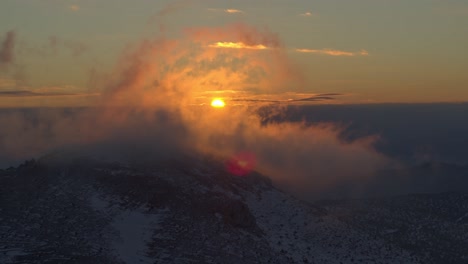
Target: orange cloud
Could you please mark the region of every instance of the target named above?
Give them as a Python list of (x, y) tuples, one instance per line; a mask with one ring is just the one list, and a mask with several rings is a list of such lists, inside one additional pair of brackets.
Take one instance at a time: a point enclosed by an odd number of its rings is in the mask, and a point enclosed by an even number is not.
[[(125, 50), (114, 69), (105, 80), (105, 88), (100, 96), (79, 98), (84, 104), (95, 99), (97, 107), (76, 110), (75, 115), (43, 109), (33, 119), (41, 122), (31, 122), (30, 115), (0, 116), (0, 143), (3, 147), (0, 157), (26, 158), (69, 146), (77, 146), (84, 151), (94, 151), (94, 156), (117, 155), (139, 161), (160, 158), (184, 157), (188, 154), (206, 154), (224, 159), (245, 152), (255, 155), (257, 162), (256, 170), (270, 176), (279, 183), (297, 186), (298, 190), (324, 192), (344, 183), (363, 180), (386, 163), (386, 158), (372, 150), (373, 138), (346, 143), (339, 139), (340, 127), (320, 126), (307, 127), (301, 124), (275, 124), (263, 125), (264, 121), (284, 111), (282, 104), (259, 115), (259, 109), (264, 101), (303, 102), (330, 100), (335, 94), (285, 94), (279, 98), (272, 95), (287, 91), (300, 91), (308, 86), (300, 69), (288, 59), (288, 53), (277, 35), (266, 30), (239, 24), (218, 28), (201, 28), (188, 30), (184, 36), (176, 40), (168, 39), (164, 35), (151, 39), (146, 39)], [(241, 103), (250, 103), (249, 105), (219, 109), (196, 106), (188, 107), (195, 96), (208, 96), (207, 92), (226, 90)], [(40, 90), (56, 96), (31, 96), (33, 91), (16, 92), (17, 97), (15, 103), (28, 104), (34, 100), (56, 105), (70, 106), (70, 99), (76, 100), (75, 96), (57, 96), (62, 91), (54, 86)], [(242, 42), (241, 48), (209, 48), (210, 43), (218, 44), (219, 39), (233, 42), (219, 42), (223, 46), (235, 46)], [(270, 47), (263, 52), (248, 52), (245, 47), (261, 47)], [(10, 104), (13, 100), (9, 96), (5, 103)], [(62, 87), (67, 93), (73, 87)]]
[(310, 12), (304, 12), (306, 13), (299, 14), (299, 16), (308, 17), (312, 16), (312, 13)]
[(368, 56), (369, 54), (366, 50), (362, 50), (358, 52), (352, 52), (339, 50), (331, 49), (295, 49), (296, 52), (303, 53), (312, 53), (328, 55), (333, 56)]
[(225, 27), (205, 28), (191, 28), (184, 30), (191, 41), (204, 43), (207, 44), (213, 44), (213, 42), (219, 42), (221, 39), (227, 42), (240, 42), (248, 46), (262, 45), (269, 48), (282, 48), (283, 45), (277, 34), (271, 32), (267, 29), (259, 29), (254, 27), (250, 27), (241, 23), (235, 23), (237, 24), (232, 24)]
[(1, 78), (0, 76), (0, 91), (5, 88), (11, 88), (16, 86), (17, 84), (17, 80), (9, 78)]
[(362, 49), (359, 53), (359, 55), (365, 56), (368, 56), (369, 55), (368, 51), (367, 51), (363, 49), (363, 51)]
[(77, 5), (73, 5), (69, 6), (69, 9), (73, 11), (79, 11), (80, 9), (81, 8)]
[(227, 10), (223, 10), (227, 13), (233, 14), (238, 13), (245, 13), (241, 10), (235, 9), (225, 9)]
[(241, 10), (237, 9), (220, 9), (212, 8), (208, 8), (208, 11), (217, 12), (223, 12), (229, 14), (244, 14), (245, 12)]
[(223, 48), (242, 49), (263, 50), (268, 49), (269, 48), (264, 45), (260, 44), (254, 45), (248, 45), (241, 42), (217, 42), (213, 44), (208, 45), (210, 46), (208, 47), (217, 48)]

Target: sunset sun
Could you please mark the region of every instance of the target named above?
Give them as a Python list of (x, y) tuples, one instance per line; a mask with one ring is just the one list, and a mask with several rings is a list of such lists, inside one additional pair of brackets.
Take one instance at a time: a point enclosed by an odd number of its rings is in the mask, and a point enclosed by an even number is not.
[(223, 108), (225, 106), (225, 102), (223, 100), (219, 98), (216, 98), (211, 101), (211, 106), (215, 108)]

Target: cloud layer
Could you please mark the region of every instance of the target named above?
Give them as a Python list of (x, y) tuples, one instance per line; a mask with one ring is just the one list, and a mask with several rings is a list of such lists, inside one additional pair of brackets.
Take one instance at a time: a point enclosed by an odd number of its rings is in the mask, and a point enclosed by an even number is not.
[(356, 52), (345, 51), (341, 50), (331, 49), (295, 49), (296, 52), (301, 53), (305, 53), (320, 54), (334, 56), (347, 56), (351, 57), (354, 56), (367, 56), (369, 55), (368, 51), (364, 50), (363, 50)]

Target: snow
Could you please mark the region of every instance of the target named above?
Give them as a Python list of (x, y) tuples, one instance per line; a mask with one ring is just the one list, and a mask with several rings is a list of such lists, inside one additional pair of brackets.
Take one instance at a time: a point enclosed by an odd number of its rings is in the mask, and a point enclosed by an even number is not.
[(93, 208), (98, 211), (102, 212), (106, 212), (110, 204), (109, 203), (109, 202), (103, 199), (97, 194), (91, 196), (90, 201)]
[(385, 247), (385, 241), (375, 240), (355, 230), (351, 230), (348, 226), (332, 216), (319, 216), (306, 204), (292, 198), (288, 195), (273, 189), (262, 193), (262, 199), (258, 199), (255, 195), (248, 196), (247, 201), (249, 206), (257, 219), (257, 223), (264, 232), (266, 238), (272, 249), (285, 256), (293, 263), (351, 263), (350, 259), (363, 263), (376, 263), (374, 256), (390, 255), (394, 259), (382, 260), (379, 263), (386, 263), (403, 262), (410, 263), (409, 256), (404, 252), (391, 251)]
[(0, 250), (0, 261), (1, 263), (5, 263), (12, 262), (15, 258), (16, 257), (20, 256), (27, 255), (22, 249), (16, 248), (9, 248), (11, 249), (6, 249)]
[(457, 223), (462, 221), (463, 219), (468, 217), (468, 212), (466, 213), (464, 213), (466, 214), (462, 216), (456, 220)]
[(157, 216), (144, 214), (137, 211), (125, 211), (114, 219), (112, 226), (119, 232), (121, 239), (114, 242), (114, 247), (120, 259), (128, 263), (134, 263), (136, 259), (141, 263), (151, 263), (151, 259), (146, 256), (146, 245), (150, 238), (152, 233), (151, 229), (157, 224), (158, 220)]
[(111, 224), (112, 229), (116, 231), (118, 235), (118, 239), (114, 239), (112, 245), (112, 250), (117, 257), (126, 263), (133, 263), (137, 260), (138, 263), (152, 263), (151, 259), (147, 255), (147, 243), (149, 242), (154, 231), (159, 228), (159, 224), (162, 220), (164, 215), (168, 211), (163, 209), (159, 210), (155, 213), (144, 213), (144, 207), (133, 210), (118, 210), (118, 208), (113, 208), (108, 201), (96, 194), (90, 198), (91, 205), (97, 210), (101, 212), (109, 215), (113, 218)]

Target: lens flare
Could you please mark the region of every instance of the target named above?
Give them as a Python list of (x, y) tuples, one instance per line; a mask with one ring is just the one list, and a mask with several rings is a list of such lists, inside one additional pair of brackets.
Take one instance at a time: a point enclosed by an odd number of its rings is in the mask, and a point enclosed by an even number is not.
[(211, 106), (215, 108), (223, 108), (225, 106), (225, 102), (223, 100), (219, 98), (216, 98), (211, 101)]
[(249, 152), (243, 152), (235, 155), (226, 161), (225, 165), (228, 172), (236, 176), (245, 176), (247, 175), (255, 169), (256, 163), (256, 158), (254, 154)]

